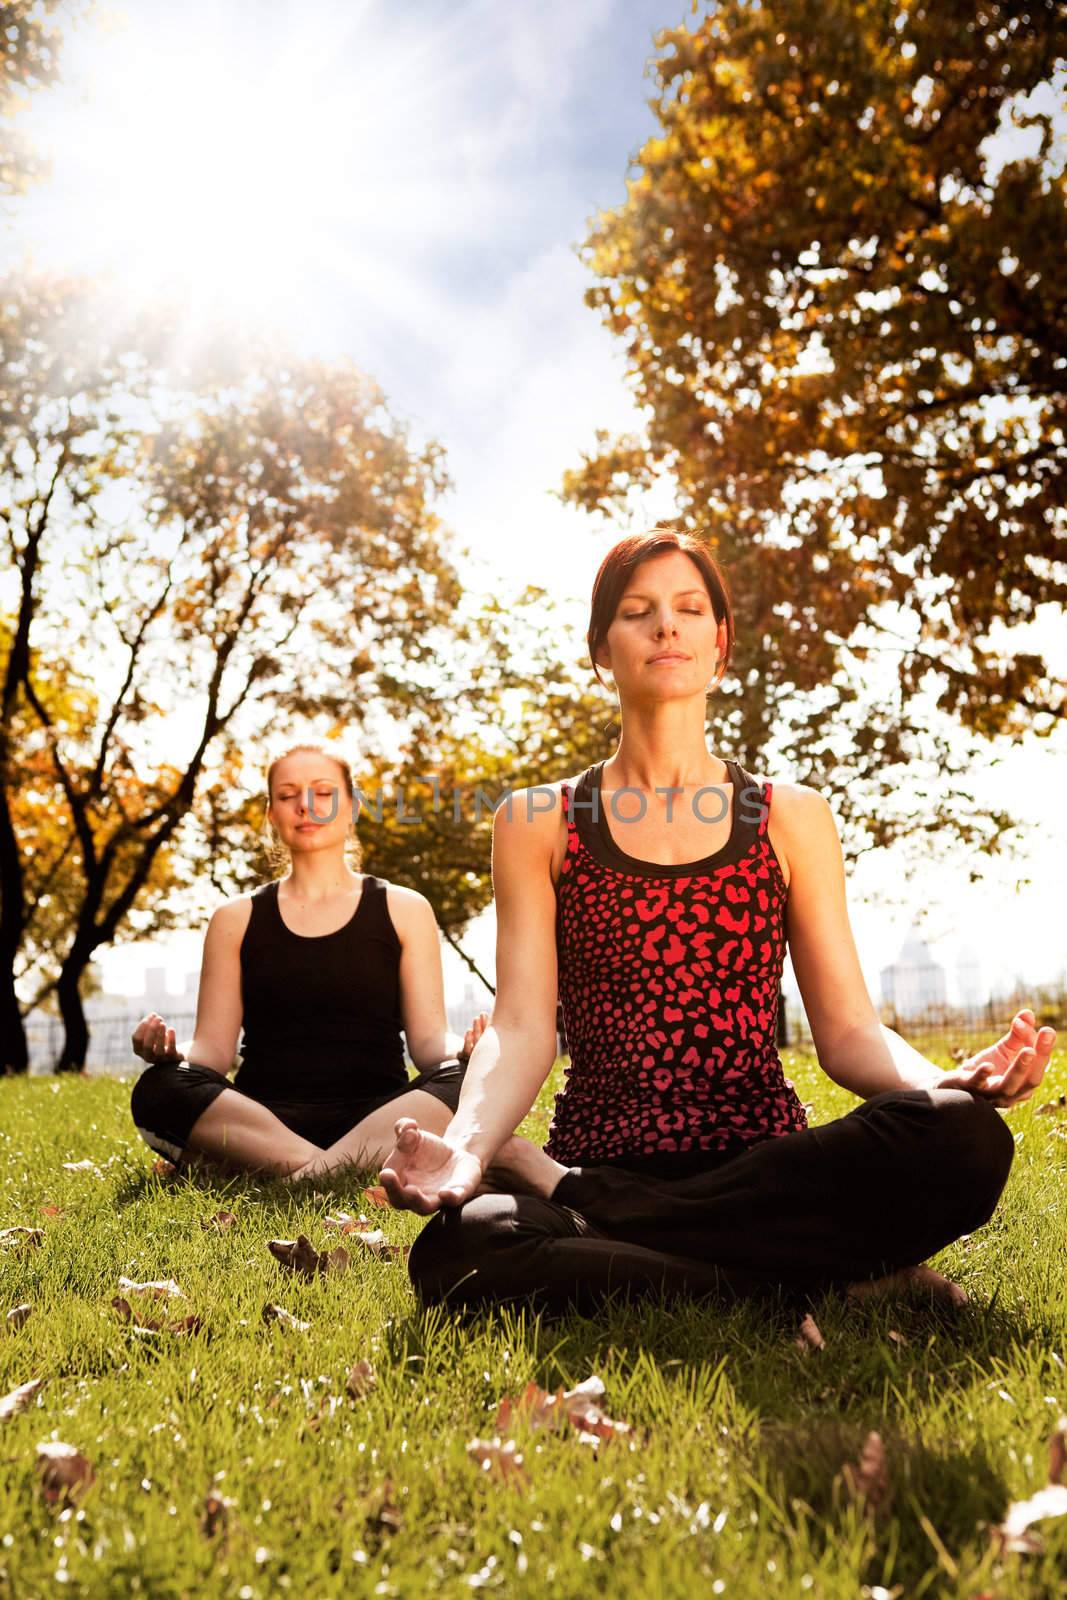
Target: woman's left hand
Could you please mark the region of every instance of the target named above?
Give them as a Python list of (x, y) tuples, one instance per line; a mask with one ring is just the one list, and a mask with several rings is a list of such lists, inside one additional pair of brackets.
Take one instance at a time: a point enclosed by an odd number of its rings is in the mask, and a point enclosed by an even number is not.
[(1033, 1010), (1023, 1009), (1016, 1014), (1008, 1031), (993, 1045), (976, 1053), (954, 1070), (936, 1081), (934, 1087), (961, 1087), (999, 1107), (1012, 1107), (1031, 1097), (1044, 1076), (1057, 1035), (1053, 1028), (1046, 1026), (1038, 1030)]
[(476, 1045), (489, 1023), (489, 1014), (483, 1011), (479, 1013), (465, 1033), (462, 1051), (458, 1054), (458, 1059), (465, 1064), (469, 1059)]

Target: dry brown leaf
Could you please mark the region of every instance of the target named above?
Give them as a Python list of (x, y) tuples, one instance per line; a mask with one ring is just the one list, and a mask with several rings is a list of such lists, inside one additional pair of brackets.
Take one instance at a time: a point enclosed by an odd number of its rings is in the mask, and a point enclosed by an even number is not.
[(989, 1531), (1002, 1553), (1040, 1554), (1044, 1548), (1043, 1536), (1029, 1530), (1036, 1521), (1067, 1515), (1067, 1487), (1060, 1482), (1064, 1469), (1067, 1450), (1067, 1417), (1061, 1417), (1050, 1439), (1049, 1452), (1049, 1483), (1027, 1500), (1010, 1504), (1002, 1522)]
[(475, 1439), (469, 1442), (466, 1448), (468, 1456), (479, 1464), (480, 1469), (489, 1475), (502, 1481), (515, 1481), (524, 1484), (526, 1477), (523, 1468), (523, 1455), (518, 1452), (515, 1441), (511, 1438), (504, 1443), (498, 1435), (489, 1440)]
[(73, 1445), (52, 1441), (37, 1445), (38, 1468), (46, 1498), (52, 1502), (62, 1499), (65, 1503), (77, 1498), (91, 1486), (95, 1478), (91, 1464)]
[(234, 1213), (227, 1211), (220, 1211), (205, 1219), (201, 1219), (200, 1224), (201, 1228), (206, 1231), (210, 1230), (220, 1233), (225, 1232), (236, 1223), (237, 1218)]
[(1050, 1440), (1049, 1455), (1049, 1483), (1058, 1485), (1062, 1480), (1067, 1454), (1067, 1417), (1061, 1417)]
[(6, 1324), (13, 1333), (23, 1326), (32, 1314), (32, 1305), (25, 1303), (10, 1309), (6, 1316)]
[(162, 1317), (148, 1315), (132, 1307), (127, 1299), (121, 1296), (114, 1296), (111, 1302), (122, 1323), (133, 1327), (136, 1332), (189, 1334), (199, 1332), (203, 1325), (200, 1317), (195, 1314), (169, 1321)]
[(386, 1191), (382, 1185), (376, 1185), (364, 1189), (363, 1194), (365, 1199), (368, 1203), (384, 1209), (391, 1209), (391, 1205)]
[(43, 1385), (45, 1380), (41, 1379), (34, 1379), (18, 1387), (4, 1396), (0, 1397), (0, 1421), (7, 1420), (27, 1408)]
[(1031, 1525), (1038, 1520), (1067, 1515), (1067, 1485), (1049, 1484), (1026, 1501), (1010, 1504), (1003, 1521), (991, 1531), (1002, 1552), (1038, 1554), (1044, 1550), (1044, 1542), (1040, 1534), (1030, 1531)]
[(801, 1351), (813, 1350), (821, 1350), (825, 1348), (825, 1341), (811, 1314), (807, 1313), (802, 1320), (799, 1331), (799, 1335), (794, 1342)]
[(369, 1497), (367, 1516), (367, 1523), (373, 1529), (394, 1533), (402, 1529), (404, 1521), (401, 1510), (393, 1500), (393, 1487), (390, 1479), (386, 1478), (379, 1489)]
[(117, 1288), (123, 1293), (162, 1299), (187, 1299), (174, 1279), (139, 1282), (120, 1275)]
[(595, 1375), (569, 1391), (559, 1389), (553, 1394), (531, 1382), (518, 1399), (504, 1398), (498, 1408), (495, 1423), (498, 1434), (507, 1434), (516, 1419), (532, 1429), (574, 1426), (578, 1429), (582, 1442), (592, 1442), (622, 1436), (630, 1431), (629, 1425), (609, 1418), (598, 1403), (605, 1393), (603, 1382)]
[(355, 1216), (344, 1212), (340, 1212), (335, 1215), (327, 1215), (323, 1222), (326, 1228), (346, 1233), (374, 1231), (367, 1218), (362, 1214)]
[(854, 1499), (862, 1499), (872, 1510), (876, 1510), (886, 1502), (889, 1492), (889, 1485), (884, 1444), (878, 1431), (870, 1431), (866, 1438), (857, 1463), (846, 1462), (841, 1471), (850, 1496)]
[(176, 1176), (179, 1171), (177, 1164), (173, 1163), (165, 1158), (159, 1158), (153, 1164), (151, 1168), (152, 1173), (164, 1178), (168, 1178)]
[(38, 1248), (43, 1244), (45, 1235), (42, 1229), (25, 1226), (14, 1226), (0, 1231), (0, 1246), (19, 1254), (26, 1254), (30, 1249)]
[(906, 1346), (910, 1343), (903, 1334), (896, 1330), (890, 1329), (887, 1335), (888, 1339), (902, 1346)]
[(206, 1495), (202, 1514), (200, 1520), (200, 1530), (205, 1537), (212, 1538), (227, 1530), (229, 1512), (234, 1502), (213, 1488)]
[(353, 1243), (363, 1247), (377, 1258), (386, 1261), (406, 1259), (410, 1252), (411, 1246), (391, 1243), (386, 1240), (383, 1232), (379, 1229), (356, 1233), (351, 1236)]
[(346, 1382), (346, 1390), (352, 1398), (358, 1400), (363, 1398), (377, 1387), (377, 1378), (371, 1363), (365, 1359), (361, 1359), (351, 1367)]
[(64, 1213), (61, 1209), (51, 1204), (47, 1204), (39, 1207), (39, 1214), (46, 1217), (54, 1219), (62, 1217)]
[(262, 1320), (268, 1325), (275, 1323), (289, 1331), (309, 1331), (311, 1323), (297, 1318), (285, 1308), (272, 1303), (266, 1303), (262, 1311)]
[(350, 1261), (348, 1251), (340, 1245), (328, 1252), (318, 1252), (305, 1235), (300, 1234), (296, 1240), (267, 1240), (268, 1248), (281, 1266), (309, 1280), (316, 1276), (330, 1273), (335, 1275), (347, 1271)]
[(1062, 1094), (1054, 1099), (1044, 1103), (1037, 1108), (1036, 1115), (1057, 1115), (1067, 1109), (1067, 1094)]

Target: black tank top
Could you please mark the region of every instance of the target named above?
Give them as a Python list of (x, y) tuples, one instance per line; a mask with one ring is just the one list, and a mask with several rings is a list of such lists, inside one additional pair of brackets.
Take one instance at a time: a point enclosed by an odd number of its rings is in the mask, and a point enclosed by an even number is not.
[(257, 1098), (307, 1102), (382, 1095), (406, 1083), (399, 1000), (400, 942), (389, 915), (384, 881), (367, 874), (357, 908), (347, 925), (321, 937), (295, 935), (282, 920), (276, 880), (253, 893), (251, 916), (240, 950), (244, 1015), (241, 1065), (234, 1085)]

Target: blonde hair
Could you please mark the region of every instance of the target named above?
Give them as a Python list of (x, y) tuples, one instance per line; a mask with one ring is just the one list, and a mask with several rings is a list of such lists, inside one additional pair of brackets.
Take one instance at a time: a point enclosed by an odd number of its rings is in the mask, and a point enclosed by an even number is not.
[[(277, 753), (270, 761), (266, 771), (266, 796), (268, 807), (271, 801), (273, 777), (278, 763), (297, 753), (312, 753), (321, 755), (339, 767), (350, 803), (355, 798), (356, 790), (351, 766), (345, 755), (321, 742), (310, 741), (297, 743)], [(276, 875), (291, 866), (291, 856), (287, 847), (282, 843), (272, 825), (269, 816), (265, 815), (262, 829), (265, 853), (270, 867)], [(353, 871), (360, 871), (362, 866), (362, 847), (353, 823), (352, 831), (346, 841), (344, 858)]]

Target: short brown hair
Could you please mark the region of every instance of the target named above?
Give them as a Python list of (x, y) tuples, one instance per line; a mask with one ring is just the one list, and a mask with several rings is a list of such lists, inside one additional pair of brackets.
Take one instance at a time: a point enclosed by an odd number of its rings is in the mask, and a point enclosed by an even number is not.
[(597, 651), (605, 641), (623, 594), (636, 568), (645, 561), (664, 552), (676, 550), (689, 556), (700, 570), (717, 623), (726, 622), (727, 640), (714, 683), (718, 684), (724, 675), (731, 655), (735, 637), (733, 609), (724, 573), (704, 542), (696, 536), (664, 527), (657, 527), (645, 533), (630, 535), (618, 541), (605, 555), (594, 581), (587, 643), (595, 677), (603, 685), (596, 659)]
[[(269, 763), (266, 775), (267, 803), (271, 801), (273, 776), (277, 766), (282, 760), (299, 753), (313, 753), (321, 755), (338, 766), (341, 772), (344, 787), (351, 802), (355, 797), (355, 785), (351, 765), (344, 755), (322, 743), (313, 741), (297, 743), (277, 753)], [(291, 864), (290, 853), (276, 836), (265, 817), (264, 827), (265, 847), (271, 867), (277, 871)], [(353, 871), (360, 871), (362, 862), (362, 845), (354, 832), (346, 847), (346, 859)]]

